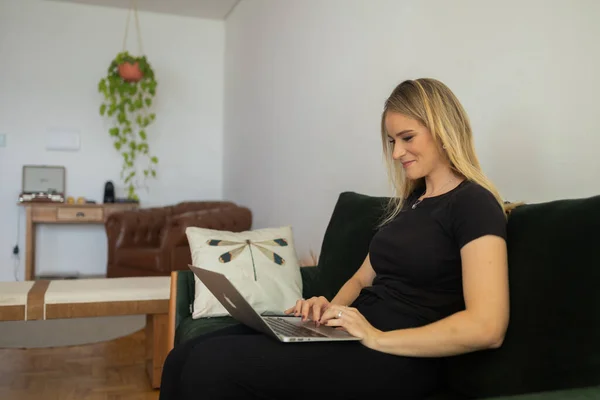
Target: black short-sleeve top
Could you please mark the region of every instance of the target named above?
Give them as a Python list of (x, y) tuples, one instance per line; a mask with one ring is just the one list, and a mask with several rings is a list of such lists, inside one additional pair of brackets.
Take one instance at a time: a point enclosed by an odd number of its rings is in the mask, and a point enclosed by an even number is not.
[(492, 193), (475, 182), (465, 180), (452, 190), (439, 196), (426, 198), (421, 202), (416, 201), (423, 193), (423, 188), (416, 189), (407, 199), (402, 210), (395, 219), (380, 228), (371, 241), (369, 251), (371, 264), (376, 274), (372, 286), (364, 289), (378, 296), (400, 313), (418, 318), (425, 322), (434, 322), (465, 308), (462, 286), (461, 248), (473, 240), (486, 235), (496, 235), (506, 240), (506, 220), (504, 211)]

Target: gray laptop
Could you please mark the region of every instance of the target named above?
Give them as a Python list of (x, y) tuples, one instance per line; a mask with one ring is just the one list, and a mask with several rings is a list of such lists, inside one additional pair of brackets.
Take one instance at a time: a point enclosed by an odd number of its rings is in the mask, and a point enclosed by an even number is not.
[(343, 330), (321, 325), (317, 327), (314, 321), (301, 322), (301, 317), (283, 315), (279, 316), (262, 316), (247, 302), (243, 296), (227, 278), (222, 274), (189, 265), (189, 267), (219, 301), (234, 319), (256, 330), (264, 333), (283, 342), (345, 341), (355, 341), (360, 339)]

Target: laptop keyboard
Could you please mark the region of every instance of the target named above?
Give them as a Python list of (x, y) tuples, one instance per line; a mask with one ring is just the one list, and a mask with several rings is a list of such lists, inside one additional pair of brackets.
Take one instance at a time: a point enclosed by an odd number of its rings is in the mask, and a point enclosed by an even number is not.
[(282, 335), (294, 337), (325, 337), (326, 335), (321, 334), (304, 327), (299, 326), (286, 322), (285, 320), (273, 318), (267, 318), (266, 321), (271, 328)]

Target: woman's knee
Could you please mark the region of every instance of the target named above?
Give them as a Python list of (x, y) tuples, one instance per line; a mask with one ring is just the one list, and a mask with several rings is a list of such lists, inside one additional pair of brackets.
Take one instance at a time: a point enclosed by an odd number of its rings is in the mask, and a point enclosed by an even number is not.
[(168, 354), (166, 358), (165, 359), (163, 366), (163, 370), (166, 370), (171, 368), (177, 364), (185, 361), (182, 356), (183, 356), (183, 353), (176, 348), (173, 348)]
[(207, 399), (218, 399), (226, 393), (222, 393), (227, 390), (227, 382), (231, 383), (231, 376), (227, 371), (227, 367), (214, 361), (211, 357), (204, 357), (196, 352), (195, 356), (189, 358), (183, 368), (181, 372), (179, 383), (179, 388), (183, 399), (192, 399), (200, 393)]
[(211, 346), (208, 342), (205, 346), (197, 346), (188, 354), (186, 360), (181, 366), (181, 379), (185, 381), (200, 381), (208, 383), (213, 380), (219, 380), (223, 373), (227, 374), (228, 365), (231, 365), (231, 360), (226, 354)]
[[(185, 362), (181, 370), (180, 381), (181, 389), (183, 394), (202, 393), (210, 398), (218, 398), (223, 395), (232, 395), (232, 390), (237, 393), (234, 387), (236, 382), (245, 379), (239, 374), (246, 375), (248, 371), (243, 372), (236, 360), (238, 355), (235, 351), (231, 352), (232, 342), (240, 339), (229, 337), (227, 338), (213, 338), (204, 342), (197, 346), (189, 353)], [(207, 396), (210, 392), (211, 396)]]
[(173, 348), (167, 355), (163, 364), (163, 375), (174, 375), (178, 378), (181, 372), (181, 370), (185, 364), (190, 353), (190, 347), (181, 345)]

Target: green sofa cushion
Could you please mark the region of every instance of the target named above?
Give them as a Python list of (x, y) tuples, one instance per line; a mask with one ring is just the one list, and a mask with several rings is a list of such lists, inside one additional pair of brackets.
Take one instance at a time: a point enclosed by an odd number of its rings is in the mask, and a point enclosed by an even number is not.
[(361, 265), (367, 255), (370, 242), (377, 229), (377, 226), (389, 198), (369, 196), (352, 192), (343, 192), (339, 196), (326, 230), (323, 240), (319, 257), (318, 266), (320, 270), (320, 284), (323, 291), (323, 296), (331, 300), (344, 283), (352, 276)]
[(600, 196), (583, 199), (570, 199), (522, 206), (513, 211), (508, 222), (508, 246), (511, 312), (510, 324), (503, 345), (499, 349), (482, 351), (447, 359), (448, 384), (459, 393), (478, 398), (519, 394), (598, 385), (600, 380), (600, 295)]

